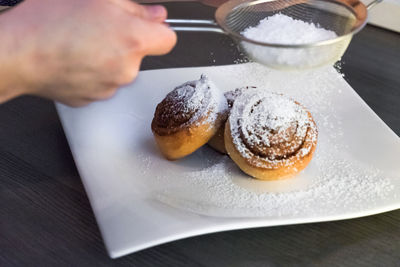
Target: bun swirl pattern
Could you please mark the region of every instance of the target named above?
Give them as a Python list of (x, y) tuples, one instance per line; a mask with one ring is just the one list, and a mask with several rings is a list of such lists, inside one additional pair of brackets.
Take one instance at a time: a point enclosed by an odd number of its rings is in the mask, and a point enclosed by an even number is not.
[(248, 90), (236, 99), (225, 127), (225, 143), (228, 153), (243, 171), (256, 178), (268, 180), (282, 179), (295, 174), (299, 172), (307, 166), (311, 159), (316, 146), (317, 138), (317, 130), (316, 125), (309, 111), (298, 103), (282, 95), (258, 90)]
[(162, 153), (169, 159), (177, 159), (187, 155), (193, 152), (208, 141), (215, 133), (225, 119), (227, 106), (227, 102), (223, 95), (213, 83), (203, 74), (199, 80), (191, 81), (185, 83), (177, 87), (166, 96), (157, 106), (152, 123), (151, 127), (157, 143)]

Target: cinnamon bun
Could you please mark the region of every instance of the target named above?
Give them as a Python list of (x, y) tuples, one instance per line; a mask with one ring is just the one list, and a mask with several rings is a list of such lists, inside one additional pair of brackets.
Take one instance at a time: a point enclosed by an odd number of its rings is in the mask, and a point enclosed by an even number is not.
[(177, 87), (164, 98), (157, 106), (151, 126), (156, 142), (162, 153), (167, 159), (172, 160), (178, 159), (190, 154), (209, 141), (210, 138), (215, 134), (226, 118), (224, 116), (227, 104), (222, 92), (203, 74), (199, 80), (191, 81), (185, 83)]
[(264, 180), (274, 180), (287, 178), (296, 174), (305, 168), (311, 160), (317, 144), (317, 130), (316, 125), (309, 111), (297, 102), (282, 95), (258, 90), (248, 90), (242, 94), (236, 99), (225, 127), (225, 145), (228, 153), (234, 162), (246, 173), (253, 177)]
[[(217, 151), (223, 154), (227, 153), (225, 146), (224, 138), (225, 126), (225, 121), (218, 130), (216, 134), (209, 140), (208, 145)], [(228, 107), (225, 112), (225, 118), (227, 119), (229, 115), (231, 109), (234, 103), (235, 99), (239, 96), (246, 90), (252, 88), (257, 88), (253, 86), (247, 86), (245, 87), (237, 88), (237, 89), (226, 92), (224, 95), (227, 101)]]

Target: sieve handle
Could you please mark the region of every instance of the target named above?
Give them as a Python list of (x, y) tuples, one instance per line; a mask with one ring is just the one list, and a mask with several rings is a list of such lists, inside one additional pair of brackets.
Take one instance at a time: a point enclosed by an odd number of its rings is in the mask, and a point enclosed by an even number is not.
[(368, 10), (369, 10), (375, 6), (376, 5), (384, 1), (382, 0), (375, 0), (373, 1), (366, 6)]
[(186, 19), (168, 19), (164, 22), (170, 24), (170, 28), (176, 31), (200, 32), (209, 32), (220, 33), (225, 34), (225, 33), (218, 25), (214, 20), (206, 20)]

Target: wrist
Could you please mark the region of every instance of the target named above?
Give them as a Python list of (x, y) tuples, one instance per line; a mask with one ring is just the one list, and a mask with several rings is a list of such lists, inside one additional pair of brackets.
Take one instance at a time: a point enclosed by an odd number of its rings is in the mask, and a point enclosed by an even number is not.
[(7, 20), (7, 14), (0, 14), (0, 63), (0, 104), (28, 92), (28, 88), (24, 84), (24, 80), (22, 72), (23, 67), (18, 65), (25, 64), (21, 57), (23, 55), (19, 51), (21, 46), (20, 45), (21, 40), (18, 40), (17, 33), (13, 31), (12, 27), (10, 27), (12, 22)]

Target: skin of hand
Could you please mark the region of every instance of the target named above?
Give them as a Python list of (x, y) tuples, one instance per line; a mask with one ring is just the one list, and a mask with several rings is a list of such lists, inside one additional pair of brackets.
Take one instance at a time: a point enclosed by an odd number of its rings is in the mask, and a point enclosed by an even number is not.
[(198, 2), (208, 6), (217, 7), (221, 6), (222, 4), (228, 1), (229, 0), (137, 0), (134, 2), (146, 4), (157, 3), (177, 2)]
[(132, 81), (137, 75), (143, 57), (147, 55), (160, 55), (168, 53), (176, 43), (176, 34), (163, 23), (167, 16), (166, 10), (161, 6), (142, 6), (127, 0), (26, 0), (18, 6), (0, 15), (0, 91), (0, 104), (14, 97), (25, 94), (31, 94), (51, 99), (72, 106), (84, 106), (93, 101), (111, 98), (119, 87)]

